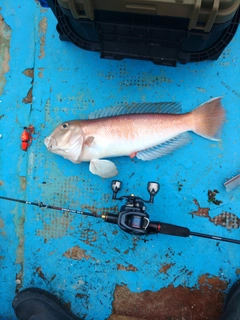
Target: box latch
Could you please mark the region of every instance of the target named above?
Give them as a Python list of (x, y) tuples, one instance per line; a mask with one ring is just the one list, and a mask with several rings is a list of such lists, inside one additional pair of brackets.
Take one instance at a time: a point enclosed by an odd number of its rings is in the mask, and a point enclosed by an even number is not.
[(194, 29), (199, 29), (204, 31), (205, 32), (210, 32), (216, 19), (220, 3), (220, 0), (214, 0), (212, 8), (208, 18), (205, 24), (204, 23), (200, 23), (199, 18), (202, 12), (206, 14), (206, 9), (201, 8), (202, 0), (196, 0), (196, 1), (192, 16), (191, 16), (188, 28), (189, 30)]

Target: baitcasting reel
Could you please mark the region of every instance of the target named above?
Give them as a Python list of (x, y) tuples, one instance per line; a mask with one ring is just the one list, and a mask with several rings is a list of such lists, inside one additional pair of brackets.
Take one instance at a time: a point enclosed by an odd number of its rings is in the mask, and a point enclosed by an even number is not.
[(149, 182), (147, 186), (148, 193), (150, 194), (150, 200), (145, 200), (132, 194), (128, 196), (122, 196), (117, 199), (117, 194), (121, 189), (122, 185), (121, 181), (113, 180), (111, 185), (113, 193), (112, 199), (117, 200), (122, 200), (126, 199), (126, 203), (122, 206), (118, 215), (112, 214), (106, 214), (101, 217), (107, 222), (118, 224), (121, 229), (128, 233), (136, 235), (145, 235), (150, 229), (150, 223), (149, 216), (146, 211), (145, 203), (153, 203), (155, 195), (158, 193), (160, 187), (158, 183), (154, 182)]

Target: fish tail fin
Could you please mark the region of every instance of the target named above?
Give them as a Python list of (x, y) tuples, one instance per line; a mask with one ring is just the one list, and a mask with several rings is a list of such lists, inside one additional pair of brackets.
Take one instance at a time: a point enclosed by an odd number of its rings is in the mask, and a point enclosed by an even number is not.
[(222, 106), (221, 102), (221, 98), (216, 98), (208, 101), (197, 108), (190, 113), (193, 115), (193, 122), (194, 126), (193, 130), (195, 133), (208, 139), (217, 141), (220, 140), (220, 136), (221, 128), (225, 119), (225, 112)]

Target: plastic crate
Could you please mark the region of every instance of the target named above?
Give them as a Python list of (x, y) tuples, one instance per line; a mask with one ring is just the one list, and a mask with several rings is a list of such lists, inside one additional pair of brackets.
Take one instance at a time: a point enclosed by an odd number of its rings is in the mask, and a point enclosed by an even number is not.
[[(128, 5), (126, 1), (64, 0), (47, 0), (58, 21), (57, 28), (61, 40), (66, 40), (70, 41), (79, 47), (87, 50), (100, 52), (102, 58), (118, 59), (129, 58), (149, 60), (157, 64), (175, 66), (178, 62), (183, 63), (207, 60), (216, 60), (232, 39), (238, 28), (240, 18), (239, 1), (227, 0), (223, 1), (217, 0), (199, 0), (177, 1), (173, 0), (163, 1), (144, 1), (149, 6), (143, 5), (143, 1), (133, 1)], [(155, 3), (155, 15), (153, 8)]]
[(239, 0), (164, 0), (130, 0), (132, 1), (124, 0), (113, 1), (105, 0), (57, 0), (62, 9), (68, 10), (71, 12), (73, 19), (88, 19), (95, 20), (95, 10), (109, 11), (114, 12), (122, 12), (126, 13), (128, 12), (149, 15), (155, 15), (167, 17), (184, 18), (188, 19), (188, 30), (195, 28), (209, 32), (211, 29), (214, 23), (219, 24), (230, 20), (236, 12), (239, 5)]

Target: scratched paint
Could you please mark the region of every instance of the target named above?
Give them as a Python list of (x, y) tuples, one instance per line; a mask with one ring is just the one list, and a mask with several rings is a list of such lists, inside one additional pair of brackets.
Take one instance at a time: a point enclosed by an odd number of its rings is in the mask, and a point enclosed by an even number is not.
[(20, 186), (22, 190), (26, 190), (26, 178), (27, 177), (23, 176), (18, 177), (20, 178)]
[[(33, 100), (33, 87), (34, 86), (31, 86), (27, 93), (26, 98), (25, 96), (22, 100), (23, 103), (27, 104), (31, 104)], [(32, 79), (31, 84), (33, 85), (34, 77), (34, 69), (32, 68), (28, 68), (26, 69), (22, 72), (25, 76), (32, 78), (30, 79)]]
[(0, 40), (1, 38), (0, 45), (0, 67), (1, 65), (0, 72), (0, 96), (2, 95), (6, 81), (6, 79), (5, 74), (9, 71), (9, 67), (10, 53), (9, 53), (11, 34), (12, 32), (10, 27), (4, 20), (3, 16), (1, 14), (0, 16)]
[(43, 59), (45, 56), (45, 48), (46, 38), (47, 24), (47, 19), (45, 16), (39, 23), (39, 29), (40, 45), (40, 54), (38, 56), (39, 59)]
[(11, 212), (13, 216), (13, 222), (15, 226), (15, 232), (17, 236), (18, 240), (18, 243), (16, 251), (16, 259), (15, 263), (19, 265), (20, 265), (20, 269), (16, 275), (16, 292), (18, 292), (22, 287), (23, 276), (24, 268), (24, 244), (25, 240), (24, 231), (25, 215), (25, 211), (23, 207), (22, 210), (18, 210), (18, 206), (16, 205), (15, 209)]

